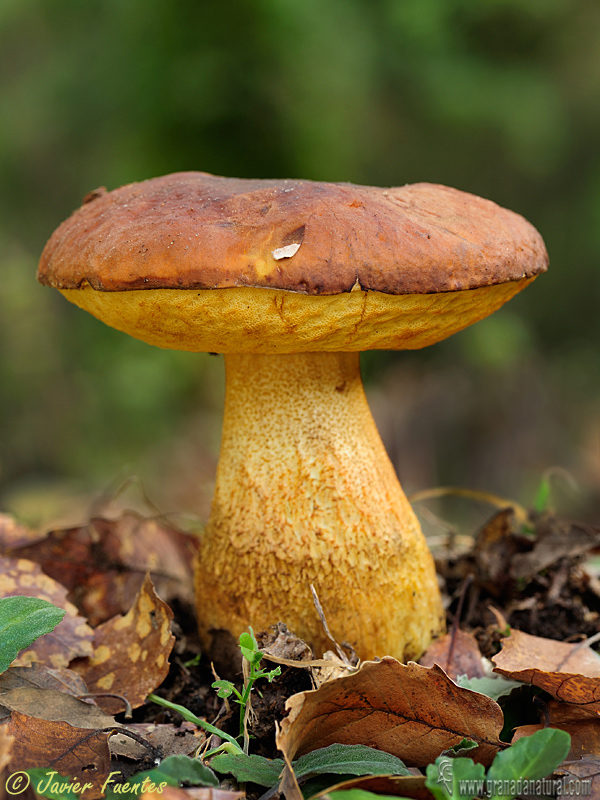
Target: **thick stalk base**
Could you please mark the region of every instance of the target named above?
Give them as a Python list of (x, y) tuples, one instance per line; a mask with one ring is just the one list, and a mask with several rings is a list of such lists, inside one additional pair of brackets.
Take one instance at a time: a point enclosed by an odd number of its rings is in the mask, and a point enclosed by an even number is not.
[(403, 493), (370, 414), (360, 376), (357, 353), (324, 353), (289, 355), (226, 355), (227, 387), (221, 451), (211, 517), (203, 538), (196, 573), (199, 626), (203, 641), (208, 642), (211, 629), (226, 628), (236, 636), (250, 624), (257, 631), (280, 621), (314, 646), (317, 655), (331, 647), (312, 602), (310, 584), (315, 587), (334, 638), (349, 642), (363, 660), (388, 654), (403, 660), (418, 657), (434, 636), (443, 631), (443, 612), (432, 558), (413, 512)]

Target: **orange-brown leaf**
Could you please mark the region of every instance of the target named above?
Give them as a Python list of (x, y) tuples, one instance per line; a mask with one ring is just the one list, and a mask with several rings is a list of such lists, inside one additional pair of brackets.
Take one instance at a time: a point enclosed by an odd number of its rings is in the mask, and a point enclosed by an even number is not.
[(519, 631), (513, 630), (510, 636), (503, 639), (501, 652), (494, 657), (495, 671), (507, 677), (542, 688), (558, 700), (582, 706), (591, 712), (600, 712), (600, 658), (588, 647), (575, 644), (569, 644), (530, 635)]
[(291, 760), (305, 753), (334, 743), (351, 744), (365, 744), (396, 755), (410, 765), (422, 767), (434, 760), (441, 752), (468, 737), (478, 742), (479, 746), (473, 753), (473, 758), (488, 765), (503, 745), (499, 738), (503, 723), (503, 715), (498, 703), (485, 696), (459, 687), (437, 666), (429, 668), (412, 663), (404, 665), (392, 658), (386, 657), (379, 662), (367, 662), (354, 674), (323, 684), (319, 689), (294, 695), (287, 701), (288, 717), (283, 721), (279, 744)]
[(117, 521), (94, 517), (87, 525), (49, 532), (44, 539), (13, 550), (12, 554), (30, 559), (40, 564), (45, 572), (70, 590), (73, 601), (94, 626), (129, 610), (146, 573), (150, 572), (158, 592), (167, 600), (175, 597), (193, 604), (193, 561), (198, 539), (155, 519), (142, 517), (131, 512), (123, 514)]
[[(171, 633), (170, 625), (173, 615), (168, 605), (156, 595), (152, 582), (147, 575), (133, 605), (125, 616), (118, 616), (98, 627), (95, 632), (93, 656), (75, 666), (84, 679), (91, 693), (113, 693), (125, 697), (134, 708), (142, 705), (150, 692), (160, 685), (168, 673), (169, 665), (168, 659), (176, 638)], [(123, 705), (115, 706), (102, 702), (102, 706), (121, 711)]]
[(99, 790), (110, 769), (110, 755), (108, 745), (108, 733), (97, 730), (75, 728), (65, 722), (47, 721), (17, 712), (13, 712), (7, 726), (7, 733), (14, 737), (11, 758), (11, 771), (16, 772), (35, 767), (47, 768), (48, 772), (53, 770), (82, 782), (93, 783), (96, 790), (86, 791), (85, 796), (89, 798), (99, 797)]
[(456, 631), (448, 633), (434, 641), (420, 659), (419, 663), (423, 666), (430, 667), (437, 663), (454, 681), (460, 675), (466, 675), (470, 678), (477, 677), (483, 677), (485, 673), (482, 662), (482, 656), (477, 641), (473, 635), (458, 628)]
[[(545, 722), (549, 727), (563, 729), (571, 735), (571, 748), (567, 760), (571, 760), (600, 753), (600, 727), (597, 714), (589, 712), (579, 706), (552, 700), (546, 704), (548, 718)], [(546, 725), (539, 724), (522, 726), (515, 729), (515, 733), (512, 742), (516, 741), (520, 738), (530, 735)]]

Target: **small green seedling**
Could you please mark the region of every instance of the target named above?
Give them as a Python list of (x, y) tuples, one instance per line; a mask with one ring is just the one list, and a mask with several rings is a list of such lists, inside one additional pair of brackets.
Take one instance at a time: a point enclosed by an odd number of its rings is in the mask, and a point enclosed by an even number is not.
[(20, 651), (28, 647), (41, 636), (52, 631), (59, 623), (67, 612), (47, 601), (36, 597), (24, 596), (11, 596), (0, 598), (0, 673), (4, 672), (14, 660)]
[(219, 737), (226, 742), (219, 749), (227, 752), (242, 753), (242, 749), (235, 739), (220, 729), (195, 715), (185, 707), (167, 700), (151, 692), (147, 699), (157, 704), (179, 713), (185, 720), (194, 724), (206, 731)]
[(256, 681), (263, 678), (271, 682), (281, 674), (281, 667), (269, 671), (263, 670), (259, 665), (264, 655), (260, 652), (253, 630), (249, 627), (249, 632), (242, 633), (239, 638), (240, 651), (247, 665), (244, 669), (244, 682), (241, 693), (231, 681), (219, 680), (213, 682), (212, 687), (216, 689), (219, 697), (226, 698), (233, 696), (234, 701), (240, 705), (240, 714), (239, 733), (237, 739), (244, 738), (244, 746), (243, 751), (236, 739), (195, 715), (183, 706), (171, 702), (154, 694), (149, 694), (148, 699), (158, 704), (178, 712), (188, 721), (225, 740), (224, 744), (204, 756), (206, 757), (220, 751), (231, 753), (237, 753), (248, 752), (248, 738), (245, 728), (245, 718), (251, 691)]
[(240, 651), (248, 666), (244, 671), (244, 682), (241, 693), (232, 682), (225, 680), (216, 680), (211, 686), (217, 690), (218, 696), (223, 699), (231, 697), (240, 707), (239, 734), (238, 738), (245, 736), (245, 721), (246, 711), (251, 692), (255, 683), (259, 679), (265, 679), (271, 682), (281, 674), (281, 666), (269, 671), (263, 669), (259, 666), (263, 656), (259, 649), (253, 630), (250, 626), (248, 632), (243, 632), (239, 638)]

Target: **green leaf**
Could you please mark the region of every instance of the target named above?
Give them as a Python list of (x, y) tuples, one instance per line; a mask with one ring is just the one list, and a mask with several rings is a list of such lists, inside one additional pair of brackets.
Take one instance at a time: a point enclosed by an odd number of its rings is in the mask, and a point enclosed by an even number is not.
[(441, 753), (442, 756), (447, 755), (451, 757), (455, 757), (474, 749), (478, 747), (478, 743), (473, 740), (468, 738), (464, 738), (455, 745)]
[(222, 680), (218, 680), (213, 682), (211, 686), (217, 690), (217, 694), (219, 698), (226, 698), (230, 696), (234, 691), (234, 685), (230, 681)]
[[(546, 728), (521, 739), (505, 750), (497, 754), (488, 772), (488, 780), (492, 781), (491, 790), (493, 800), (510, 800), (519, 794), (532, 794), (515, 786), (514, 794), (510, 782), (521, 780), (537, 780), (548, 776), (566, 757), (570, 748), (570, 735), (564, 731), (550, 728)], [(494, 787), (493, 781), (502, 781), (502, 785), (498, 784)], [(508, 788), (505, 783), (509, 782)]]
[(510, 680), (500, 676), (494, 677), (468, 678), (463, 675), (458, 677), (456, 682), (459, 686), (479, 693), (487, 696), (494, 700), (498, 700), (502, 696), (509, 695), (512, 691), (525, 685), (521, 682)]
[(263, 655), (259, 650), (258, 644), (254, 634), (253, 629), (249, 626), (249, 631), (241, 633), (239, 639), (239, 644), (242, 655), (249, 663), (254, 665), (259, 663), (263, 657)]
[(220, 754), (211, 759), (210, 767), (218, 772), (232, 774), (239, 783), (250, 782), (266, 787), (274, 786), (278, 782), (285, 763), (283, 759), (270, 760), (257, 755), (240, 754)]
[(475, 764), (471, 758), (452, 758), (445, 756), (439, 756), (434, 763), (427, 766), (425, 785), (437, 800), (471, 800), (482, 793), (485, 770), (481, 764)]
[(547, 477), (543, 477), (538, 487), (534, 500), (533, 506), (536, 513), (541, 514), (549, 508), (551, 488), (550, 482)]
[(372, 775), (407, 775), (411, 774), (403, 762), (394, 755), (363, 745), (352, 745), (334, 744), (327, 747), (313, 751), (301, 757), (293, 763), (294, 773), (299, 780), (310, 776), (322, 774), (342, 774), (355, 776)]
[(338, 790), (326, 793), (333, 800), (378, 800), (378, 798), (389, 798), (389, 800), (408, 800), (396, 796), (375, 794), (375, 793), (359, 788), (352, 788), (354, 789)]
[(66, 611), (55, 606), (49, 602), (35, 597), (20, 596), (0, 598), (0, 673), (5, 671), (15, 659), (20, 651), (28, 647), (39, 637), (52, 631), (64, 617)]
[(126, 782), (130, 785), (140, 785), (146, 778), (157, 785), (163, 783), (174, 786), (184, 785), (191, 786), (215, 787), (219, 785), (219, 780), (213, 771), (199, 760), (185, 755), (175, 755), (165, 758), (157, 768), (136, 775)]
[[(334, 744), (328, 747), (319, 749), (305, 755), (293, 762), (294, 772), (298, 780), (304, 780), (312, 776), (325, 774), (354, 776), (373, 775), (407, 775), (411, 774), (402, 761), (393, 755), (362, 745), (350, 745)], [(267, 787), (274, 786), (278, 781), (285, 764), (282, 759), (270, 760), (256, 755), (234, 754), (220, 754), (211, 759), (210, 766), (218, 772), (232, 774), (240, 782), (250, 782)]]
[(259, 677), (267, 679), (270, 684), (275, 680), (275, 678), (281, 675), (281, 667), (279, 666), (274, 669), (270, 671), (265, 671), (261, 672)]
[[(31, 788), (37, 795), (55, 800), (71, 800), (80, 796), (91, 788), (92, 784), (68, 776), (64, 776), (50, 768), (40, 767), (28, 769), (26, 773), (30, 779)], [(12, 794), (18, 795), (24, 792), (26, 787), (25, 782), (19, 788), (13, 781), (12, 775), (6, 780), (6, 788)], [(25, 773), (16, 773), (18, 779)]]

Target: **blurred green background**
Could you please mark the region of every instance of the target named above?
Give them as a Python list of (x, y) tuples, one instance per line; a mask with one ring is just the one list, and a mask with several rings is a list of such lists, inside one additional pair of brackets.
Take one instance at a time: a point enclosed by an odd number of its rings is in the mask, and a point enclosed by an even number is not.
[(551, 271), (495, 316), (422, 353), (370, 354), (362, 361), (373, 411), (398, 472), (408, 492), (444, 483), (479, 488), (529, 502), (543, 471), (555, 465), (568, 470), (580, 489), (559, 488), (560, 503), (593, 517), (600, 509), (600, 5), (594, 0), (174, 0), (0, 0), (0, 506), (35, 524), (60, 517), (75, 499), (83, 509), (94, 495), (137, 474), (151, 498), (167, 511), (180, 510), (207, 517), (218, 448), (223, 382), (221, 358), (156, 350), (102, 325), (35, 281), (36, 262), (47, 238), (89, 191), (188, 168), (241, 177), (292, 177), (386, 185), (425, 181), (443, 183), (490, 198), (526, 216), (544, 235), (551, 258)]

